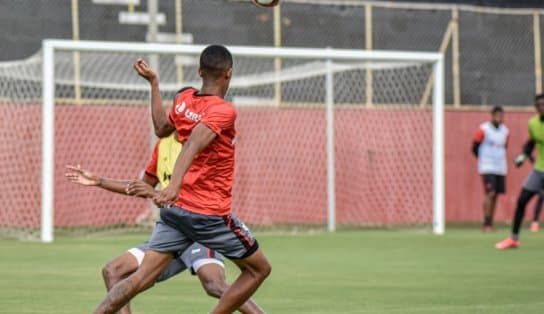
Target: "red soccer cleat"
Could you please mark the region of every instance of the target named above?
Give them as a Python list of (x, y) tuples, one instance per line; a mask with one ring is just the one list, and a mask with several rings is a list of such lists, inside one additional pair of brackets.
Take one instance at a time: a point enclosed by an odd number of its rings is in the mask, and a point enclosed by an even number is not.
[(517, 248), (519, 248), (520, 244), (520, 241), (518, 240), (513, 240), (513, 239), (509, 237), (504, 240), (500, 242), (498, 242), (495, 246), (496, 249), (501, 250)]
[(530, 231), (534, 233), (538, 232), (539, 230), (539, 222), (532, 222), (530, 227)]

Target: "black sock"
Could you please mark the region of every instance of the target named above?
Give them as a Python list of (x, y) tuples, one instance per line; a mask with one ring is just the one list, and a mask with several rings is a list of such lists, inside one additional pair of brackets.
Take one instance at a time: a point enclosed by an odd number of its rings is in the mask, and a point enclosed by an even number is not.
[(533, 221), (534, 222), (538, 222), (539, 220), (540, 214), (542, 210), (543, 202), (543, 197), (540, 195), (537, 201), (534, 212)]
[(493, 220), (491, 216), (485, 216), (484, 219), (484, 226), (492, 226), (493, 224)]
[(527, 204), (530, 200), (536, 193), (525, 189), (522, 189), (521, 193), (518, 199), (516, 210), (514, 216), (514, 220), (512, 230), (512, 238), (516, 241), (519, 237), (520, 229), (523, 222), (525, 212), (525, 208)]

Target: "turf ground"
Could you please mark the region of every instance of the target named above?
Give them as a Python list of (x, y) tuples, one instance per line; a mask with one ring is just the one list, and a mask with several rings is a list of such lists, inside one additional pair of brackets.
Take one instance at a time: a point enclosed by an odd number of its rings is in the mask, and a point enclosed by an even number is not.
[[(476, 230), (449, 230), (445, 236), (437, 237), (427, 233), (412, 231), (347, 231), (334, 234), (272, 235), (263, 234), (258, 237), (273, 265), (272, 275), (254, 297), (269, 313), (527, 313), (544, 313), (544, 291), (542, 287), (544, 254), (544, 233), (530, 234), (525, 229), (522, 249), (500, 252), (493, 250), (493, 244), (507, 234), (507, 229), (491, 234), (483, 234)], [(0, 313), (89, 313), (105, 294), (100, 275), (101, 266), (114, 256), (147, 238), (146, 234), (85, 239), (60, 238), (53, 244), (10, 241), (0, 241)], [(133, 313), (207, 313), (216, 301), (204, 295), (196, 278), (185, 273), (158, 285), (133, 300)], [(236, 269), (229, 263), (227, 271), (231, 280), (236, 274)]]

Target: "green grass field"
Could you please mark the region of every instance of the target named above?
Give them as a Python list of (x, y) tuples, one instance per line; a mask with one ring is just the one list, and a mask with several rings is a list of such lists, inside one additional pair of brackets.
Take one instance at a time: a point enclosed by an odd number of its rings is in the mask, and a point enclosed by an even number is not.
[[(491, 234), (483, 234), (477, 230), (457, 229), (439, 238), (428, 233), (413, 231), (345, 231), (334, 234), (274, 235), (263, 234), (258, 237), (273, 266), (272, 274), (255, 296), (258, 303), (270, 313), (544, 313), (544, 291), (542, 284), (544, 261), (544, 233), (530, 234), (524, 229), (522, 249), (503, 252), (494, 251), (493, 244), (507, 234), (507, 229)], [(53, 244), (10, 241), (0, 241), (0, 313), (90, 313), (105, 294), (100, 275), (101, 266), (126, 249), (146, 239), (147, 234), (85, 239), (60, 238)], [(185, 273), (158, 285), (133, 300), (133, 313), (207, 313), (216, 301), (204, 294), (196, 278)], [(229, 261), (227, 271), (230, 281), (238, 273)]]

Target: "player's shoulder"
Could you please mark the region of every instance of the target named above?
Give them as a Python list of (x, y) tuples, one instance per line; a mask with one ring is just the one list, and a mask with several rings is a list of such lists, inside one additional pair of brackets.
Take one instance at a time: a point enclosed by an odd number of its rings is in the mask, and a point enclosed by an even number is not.
[(211, 97), (208, 101), (208, 105), (207, 107), (209, 111), (218, 112), (235, 116), (237, 113), (236, 108), (228, 101), (219, 97)]
[(191, 95), (198, 91), (197, 90), (197, 89), (193, 87), (189, 86), (182, 88), (176, 92), (176, 96), (175, 97), (177, 98), (181, 96)]
[(488, 121), (484, 121), (486, 122), (482, 122), (479, 126), (479, 129), (485, 130), (489, 128), (490, 124), (490, 122)]
[(536, 114), (529, 119), (528, 123), (529, 127), (532, 127), (537, 126), (542, 124), (542, 122), (539, 115), (537, 114)]

